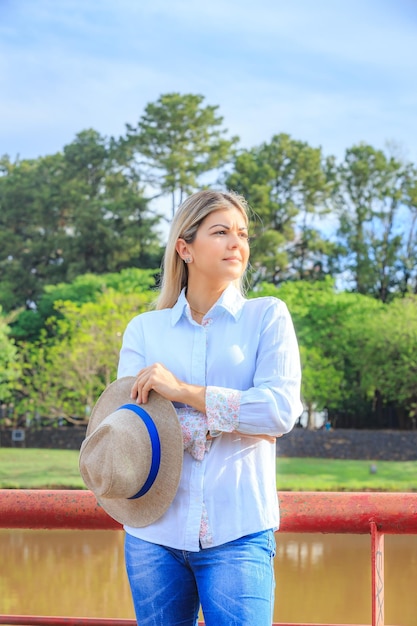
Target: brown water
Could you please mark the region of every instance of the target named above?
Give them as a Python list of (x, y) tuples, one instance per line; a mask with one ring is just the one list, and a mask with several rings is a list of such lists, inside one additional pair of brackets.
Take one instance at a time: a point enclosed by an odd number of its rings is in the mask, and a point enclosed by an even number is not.
[[(0, 530), (0, 614), (17, 614), (134, 618), (123, 558), (123, 533), (116, 531), (60, 531)], [(277, 582), (275, 621), (371, 624), (370, 568), (370, 536), (293, 534), (278, 533), (275, 567)], [(400, 626), (417, 626), (417, 536), (385, 536), (385, 623)]]

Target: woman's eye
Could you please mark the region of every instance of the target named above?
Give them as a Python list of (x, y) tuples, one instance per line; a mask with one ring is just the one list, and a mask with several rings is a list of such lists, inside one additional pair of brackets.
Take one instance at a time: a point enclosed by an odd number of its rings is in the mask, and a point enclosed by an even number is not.
[[(239, 232), (238, 236), (243, 240), (249, 241), (249, 237), (247, 233), (245, 232)], [(229, 231), (223, 230), (219, 230), (214, 233), (216, 235), (227, 235)]]

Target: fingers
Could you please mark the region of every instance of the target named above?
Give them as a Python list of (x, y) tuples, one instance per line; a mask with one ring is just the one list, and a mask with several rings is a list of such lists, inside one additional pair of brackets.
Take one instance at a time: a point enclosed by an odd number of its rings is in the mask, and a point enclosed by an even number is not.
[(131, 398), (137, 401), (138, 404), (146, 404), (148, 400), (149, 394), (152, 388), (152, 385), (149, 371), (147, 370), (150, 368), (145, 368), (139, 372), (131, 390)]
[(148, 400), (150, 391), (154, 390), (159, 393), (168, 400), (173, 400), (178, 386), (178, 381), (168, 369), (158, 362), (139, 371), (131, 390), (131, 398), (136, 400), (139, 404), (146, 404)]
[(276, 440), (276, 437), (274, 436), (269, 435), (265, 434), (258, 434), (260, 435), (255, 435), (256, 438), (265, 440), (266, 441), (273, 444)]
[[(251, 434), (241, 433), (238, 431), (234, 431), (246, 438), (261, 439), (262, 439), (270, 443), (275, 443), (277, 437), (275, 436), (270, 435), (266, 434)], [(279, 438), (282, 435), (278, 435)]]

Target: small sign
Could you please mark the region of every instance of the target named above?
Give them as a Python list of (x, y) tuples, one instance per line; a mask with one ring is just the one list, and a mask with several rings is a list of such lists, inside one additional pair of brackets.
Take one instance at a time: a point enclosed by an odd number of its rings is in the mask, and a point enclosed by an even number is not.
[(25, 439), (25, 433), (24, 429), (13, 429), (12, 432), (12, 441), (15, 442), (23, 442)]

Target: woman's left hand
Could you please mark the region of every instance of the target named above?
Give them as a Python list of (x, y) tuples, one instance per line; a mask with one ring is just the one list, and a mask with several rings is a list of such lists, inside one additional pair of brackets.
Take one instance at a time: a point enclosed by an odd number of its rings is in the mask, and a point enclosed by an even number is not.
[(243, 437), (248, 438), (258, 439), (262, 439), (269, 442), (270, 443), (275, 443), (275, 442), (277, 438), (282, 436), (283, 435), (271, 436), (273, 435), (261, 434), (250, 434), (250, 435), (242, 433), (239, 433), (239, 431), (235, 431)]

